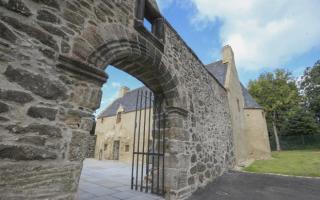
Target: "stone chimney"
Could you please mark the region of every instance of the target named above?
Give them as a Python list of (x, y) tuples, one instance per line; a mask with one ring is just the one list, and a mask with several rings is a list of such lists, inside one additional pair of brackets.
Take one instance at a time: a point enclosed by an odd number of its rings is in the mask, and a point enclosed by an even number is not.
[(126, 86), (122, 86), (119, 91), (118, 97), (121, 98), (128, 92), (131, 90), (127, 87)]
[(223, 63), (235, 64), (233, 63), (235, 63), (233, 50), (232, 50), (231, 46), (227, 45), (223, 47), (222, 51), (222, 55), (223, 59), (222, 57)]

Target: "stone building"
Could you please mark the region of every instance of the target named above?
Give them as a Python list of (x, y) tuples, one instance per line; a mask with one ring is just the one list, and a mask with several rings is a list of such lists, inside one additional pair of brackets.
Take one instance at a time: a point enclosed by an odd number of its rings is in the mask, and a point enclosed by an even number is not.
[(254, 100), (247, 90), (239, 80), (238, 73), (236, 67), (234, 54), (230, 46), (225, 46), (222, 50), (222, 60), (216, 62), (208, 65), (206, 67), (211, 74), (215, 76), (226, 89), (228, 94), (228, 101), (230, 109), (233, 129), (233, 135), (235, 151), (236, 164), (239, 166), (246, 166), (250, 161), (260, 159), (266, 159), (270, 158), (271, 154), (269, 139), (264, 109)]
[[(262, 107), (256, 103), (248, 91), (239, 80), (237, 70), (235, 65), (233, 52), (231, 47), (227, 46), (222, 49), (223, 60), (205, 66), (211, 74), (217, 78), (224, 86), (228, 92), (228, 101), (230, 109), (233, 128), (233, 135), (235, 147), (235, 157), (238, 166), (247, 165), (251, 160), (265, 159), (270, 158), (271, 153), (270, 149), (268, 133), (264, 111)], [(97, 139), (95, 157), (96, 159), (119, 160), (129, 162), (132, 158), (132, 149), (134, 130), (134, 114), (136, 109), (135, 104), (138, 90), (149, 90), (145, 87), (130, 91), (127, 87), (122, 87), (119, 92), (119, 98), (113, 102), (98, 116), (96, 130)], [(143, 107), (137, 108), (144, 111), (150, 109), (149, 104), (147, 108)], [(119, 122), (119, 113), (122, 119)]]
[[(134, 125), (135, 121), (136, 101), (139, 89), (143, 93), (151, 91), (145, 87), (136, 89), (131, 91), (126, 87), (122, 87), (119, 92), (118, 98), (109, 105), (106, 109), (102, 111), (97, 118), (95, 133), (97, 137), (95, 149), (95, 158), (101, 160), (118, 160), (127, 162), (131, 162), (132, 158), (133, 148)], [(142, 105), (138, 104), (138, 110), (142, 110), (142, 113), (146, 112), (146, 119), (149, 119), (149, 113), (152, 119), (154, 113), (150, 112), (151, 107), (149, 101), (147, 101), (147, 105), (143, 104)], [(149, 130), (149, 123), (146, 122), (145, 130)], [(147, 143), (147, 138), (145, 138), (145, 143)], [(141, 137), (141, 145), (143, 139)], [(142, 118), (142, 124), (143, 122), (144, 118)], [(151, 127), (152, 129), (152, 122)]]

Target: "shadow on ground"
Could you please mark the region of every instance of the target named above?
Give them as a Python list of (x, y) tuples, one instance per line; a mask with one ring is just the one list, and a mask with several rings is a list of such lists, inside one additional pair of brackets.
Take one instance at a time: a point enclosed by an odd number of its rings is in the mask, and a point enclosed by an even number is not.
[(189, 200), (320, 200), (320, 179), (305, 178), (271, 175), (255, 174), (240, 172), (230, 172), (218, 178), (212, 183), (207, 186), (207, 187), (196, 192)]

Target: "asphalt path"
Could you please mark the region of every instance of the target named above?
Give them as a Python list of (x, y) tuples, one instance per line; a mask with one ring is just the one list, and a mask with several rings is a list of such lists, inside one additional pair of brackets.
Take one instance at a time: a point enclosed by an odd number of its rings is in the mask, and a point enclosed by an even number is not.
[(234, 172), (234, 171), (225, 174), (218, 178), (203, 189), (199, 190), (188, 199), (191, 200), (320, 200), (320, 179), (283, 176), (274, 175), (256, 174), (241, 172)]

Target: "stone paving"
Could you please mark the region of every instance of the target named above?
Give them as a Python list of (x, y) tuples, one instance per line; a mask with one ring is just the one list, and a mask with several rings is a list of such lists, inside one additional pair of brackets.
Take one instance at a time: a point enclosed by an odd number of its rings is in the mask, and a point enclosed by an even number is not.
[(100, 161), (92, 159), (86, 159), (84, 162), (83, 170), (82, 170), (78, 192), (77, 196), (77, 200), (164, 200), (160, 197), (155, 195), (147, 194), (142, 192), (132, 191), (130, 187), (131, 168), (131, 164), (114, 161)]

